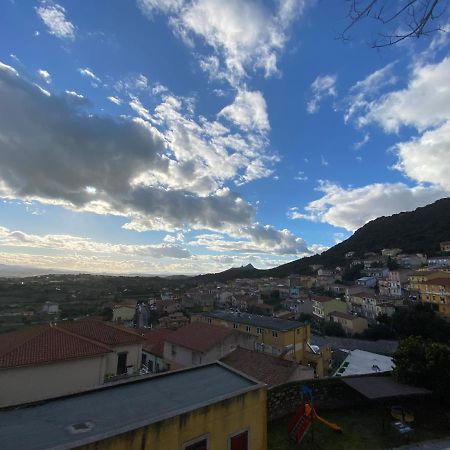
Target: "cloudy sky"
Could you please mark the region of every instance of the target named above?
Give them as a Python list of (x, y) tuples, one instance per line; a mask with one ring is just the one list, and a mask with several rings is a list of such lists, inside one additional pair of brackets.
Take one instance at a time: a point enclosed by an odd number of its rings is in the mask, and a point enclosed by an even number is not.
[(450, 194), (450, 37), (445, 33), (379, 50), (372, 49), (369, 43), (377, 29), (370, 21), (354, 29), (349, 42), (335, 39), (347, 24), (348, 1), (268, 0), (99, 0), (88, 2), (4, 1), (0, 6), (0, 263), (82, 271), (121, 273), (199, 273), (217, 271), (247, 263), (263, 269), (321, 251), (350, 236), (352, 232), (371, 219), (425, 205)]

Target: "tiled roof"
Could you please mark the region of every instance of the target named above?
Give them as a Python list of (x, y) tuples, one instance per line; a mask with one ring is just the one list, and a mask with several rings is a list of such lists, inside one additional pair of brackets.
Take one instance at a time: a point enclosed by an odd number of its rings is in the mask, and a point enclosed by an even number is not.
[(103, 344), (110, 346), (133, 344), (138, 344), (143, 342), (142, 337), (138, 334), (98, 320), (82, 319), (77, 321), (58, 324), (58, 326), (79, 335)]
[(141, 330), (137, 330), (137, 332), (142, 333), (144, 340), (143, 346), (143, 350), (153, 354), (160, 357), (163, 357), (164, 342), (166, 338), (170, 335), (174, 333), (174, 331), (170, 329), (163, 328), (161, 329)]
[(450, 286), (450, 278), (435, 278), (422, 283), (422, 284), (431, 285), (435, 285)]
[(316, 301), (320, 303), (326, 303), (335, 300), (335, 298), (325, 296), (322, 296), (318, 297), (312, 298), (312, 301)]
[(357, 318), (357, 316), (352, 315), (348, 313), (345, 313), (337, 311), (333, 311), (328, 315), (338, 317), (349, 320), (353, 320)]
[(264, 353), (244, 349), (239, 347), (231, 353), (221, 359), (223, 363), (256, 379), (267, 384), (270, 387), (286, 383), (298, 365), (294, 362), (275, 357)]
[(64, 360), (91, 357), (107, 353), (112, 351), (109, 347), (77, 335), (58, 327), (48, 325), (44, 325), (5, 334), (0, 337), (0, 368), (8, 368), (49, 363)]
[(235, 330), (220, 326), (212, 325), (200, 322), (194, 322), (180, 328), (165, 338), (166, 341), (189, 349), (201, 352), (206, 352), (223, 341), (226, 337), (237, 331)]

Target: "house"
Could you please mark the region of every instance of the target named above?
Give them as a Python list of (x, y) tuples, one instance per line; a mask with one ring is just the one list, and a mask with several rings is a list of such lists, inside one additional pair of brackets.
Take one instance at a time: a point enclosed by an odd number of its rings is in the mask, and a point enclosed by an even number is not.
[(345, 253), (345, 257), (346, 259), (350, 259), (354, 257), (355, 256), (355, 252), (354, 251), (350, 251)]
[(42, 312), (46, 314), (58, 314), (59, 312), (59, 304), (54, 302), (46, 301), (43, 306), (42, 308)]
[(104, 383), (108, 361), (112, 356), (113, 350), (107, 346), (75, 334), (56, 326), (44, 325), (3, 334), (0, 338), (0, 384), (1, 388), (0, 407), (39, 401), (54, 397), (75, 393), (98, 386)]
[(181, 311), (182, 307), (181, 306), (181, 302), (177, 300), (161, 300), (157, 299), (155, 302), (156, 310), (161, 314), (171, 314), (178, 311)]
[(142, 367), (149, 373), (157, 373), (164, 372), (169, 370), (169, 364), (164, 359), (164, 340), (173, 333), (173, 330), (165, 328), (157, 328), (155, 329), (149, 329), (137, 330), (137, 332), (141, 334), (143, 338), (142, 359)]
[(389, 258), (389, 257), (391, 258), (396, 256), (402, 252), (402, 250), (398, 248), (393, 248), (391, 249), (382, 249), (381, 253), (383, 257)]
[(243, 373), (268, 385), (269, 388), (290, 382), (310, 379), (314, 379), (314, 370), (310, 367), (300, 365), (294, 361), (290, 361), (264, 353), (248, 350), (239, 347), (221, 359), (223, 363)]
[(113, 309), (113, 322), (118, 323), (129, 322), (133, 322), (136, 311), (136, 303), (132, 304), (122, 304), (114, 305), (112, 309)]
[(366, 319), (351, 314), (335, 311), (329, 314), (329, 318), (330, 322), (340, 323), (346, 333), (350, 335), (357, 333), (359, 334), (365, 331), (368, 327), (368, 323)]
[(428, 258), (428, 266), (450, 266), (450, 256), (434, 256), (436, 257), (432, 257)]
[(419, 299), (424, 303), (431, 304), (438, 313), (443, 317), (450, 320), (450, 273), (449, 276), (438, 278), (433, 278), (427, 281), (419, 282)]
[(106, 388), (101, 388), (75, 396), (66, 397), (39, 404), (32, 408), (19, 408), (0, 411), (0, 421), (2, 429), (0, 436), (0, 449), (5, 450), (27, 449), (74, 448), (105, 450), (119, 449), (134, 450), (150, 449), (173, 450), (240, 450), (244, 449), (267, 450), (267, 393), (265, 385), (221, 363), (215, 363), (178, 371), (142, 377), (138, 380), (119, 384)]
[(313, 316), (319, 319), (327, 319), (330, 313), (336, 311), (347, 312), (347, 307), (346, 303), (339, 299), (335, 298), (324, 296), (312, 298)]
[(303, 314), (307, 314), (311, 315), (313, 311), (311, 299), (310, 301), (309, 299), (301, 300), (285, 299), (280, 303), (281, 307), (288, 311), (295, 313), (296, 315)]
[(216, 311), (199, 314), (192, 317), (192, 321), (200, 321), (244, 332), (257, 337), (256, 350), (299, 362), (305, 365), (309, 363), (315, 367), (318, 376), (324, 376), (327, 370), (328, 364), (331, 359), (331, 350), (327, 347), (322, 348), (317, 352), (313, 352), (309, 346), (309, 342), (311, 333), (309, 324), (296, 321), (245, 313), (237, 313), (226, 311), (216, 310)]
[(450, 241), (445, 241), (440, 243), (440, 251), (446, 253), (446, 252), (450, 252)]
[(391, 372), (395, 367), (392, 357), (387, 356), (357, 349), (349, 351), (345, 350), (335, 351), (333, 355), (336, 358), (341, 362), (338, 368), (334, 374), (335, 378), (337, 376), (341, 377), (355, 375), (362, 375), (387, 372)]
[(343, 285), (339, 284), (334, 284), (329, 287), (329, 291), (333, 294), (338, 296), (341, 295), (345, 295), (347, 287)]
[(407, 282), (410, 275), (412, 271), (403, 269), (401, 270), (393, 270), (389, 272), (389, 274), (385, 280), (379, 280), (378, 283), (379, 291), (380, 295), (399, 298), (403, 297)]
[(389, 274), (389, 269), (386, 267), (369, 267), (371, 268), (364, 269), (363, 272), (367, 277), (372, 277), (377, 279), (378, 280), (387, 277)]
[(142, 337), (138, 334), (127, 329), (97, 320), (89, 319), (85, 319), (72, 322), (61, 322), (57, 324), (57, 327), (100, 344), (107, 346), (112, 352), (108, 354), (106, 366), (106, 378), (114, 378), (115, 376), (137, 374), (141, 368), (142, 346)]
[(171, 333), (165, 337), (163, 354), (165, 359), (170, 365), (171, 369), (183, 367), (188, 367), (207, 363), (215, 361), (228, 354), (239, 346), (253, 350), (255, 347), (257, 337), (232, 329), (200, 322), (193, 322)]
[(168, 316), (164, 316), (157, 320), (159, 321), (160, 327), (174, 329), (176, 329), (189, 323), (189, 318), (185, 316), (182, 312), (177, 312), (175, 313), (169, 314)]
[(362, 277), (356, 280), (356, 284), (359, 286), (371, 288), (375, 287), (377, 284), (377, 278), (375, 277), (371, 277), (365, 276), (367, 277)]
[(402, 268), (416, 269), (426, 264), (427, 260), (426, 256), (422, 254), (400, 254), (393, 258)]
[(408, 278), (409, 284), (408, 288), (410, 292), (420, 292), (420, 285), (428, 281), (439, 278), (450, 278), (450, 273), (439, 270), (433, 270), (427, 269), (429, 270), (421, 270), (411, 273)]

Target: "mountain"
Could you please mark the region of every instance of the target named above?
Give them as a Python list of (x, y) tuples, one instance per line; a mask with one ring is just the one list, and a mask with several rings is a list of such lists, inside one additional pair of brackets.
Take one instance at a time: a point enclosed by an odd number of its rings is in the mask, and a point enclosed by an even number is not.
[(345, 253), (352, 251), (361, 256), (367, 252), (379, 252), (385, 248), (401, 248), (404, 253), (424, 253), (432, 256), (440, 251), (439, 242), (450, 240), (450, 198), (444, 198), (429, 205), (418, 208), (411, 212), (405, 212), (386, 217), (380, 217), (369, 222), (359, 229), (348, 239), (334, 246), (321, 254), (303, 258), (268, 270), (248, 269), (243, 268), (231, 269), (224, 272), (196, 277), (199, 281), (225, 281), (241, 277), (254, 278), (267, 276), (282, 277), (296, 273), (308, 274), (310, 270), (309, 266), (313, 264), (319, 264), (329, 268), (345, 263)]

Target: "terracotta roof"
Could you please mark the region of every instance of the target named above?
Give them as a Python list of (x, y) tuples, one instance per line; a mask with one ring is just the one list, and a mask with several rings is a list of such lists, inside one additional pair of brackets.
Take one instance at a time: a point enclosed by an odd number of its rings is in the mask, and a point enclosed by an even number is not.
[(431, 285), (435, 285), (450, 286), (450, 277), (448, 278), (438, 278), (432, 279), (422, 283), (422, 284)]
[(91, 357), (101, 355), (113, 350), (104, 345), (74, 334), (59, 327), (47, 325), (42, 326), (34, 327), (5, 334), (0, 337), (0, 368), (10, 368), (23, 366), (43, 364), (65, 360)]
[(376, 296), (377, 295), (373, 292), (372, 292), (361, 290), (362, 291), (357, 291), (349, 294), (350, 297), (362, 297), (375, 298)]
[(206, 352), (223, 341), (227, 337), (237, 331), (236, 330), (200, 322), (193, 322), (178, 329), (168, 336), (165, 340), (168, 342), (200, 352)]
[(137, 333), (97, 320), (84, 319), (72, 322), (59, 323), (58, 326), (76, 334), (106, 345), (111, 346), (133, 344), (138, 344), (143, 342), (142, 337)]
[(174, 331), (170, 329), (164, 328), (159, 329), (143, 330), (136, 330), (141, 333), (142, 333), (144, 341), (143, 346), (143, 350), (153, 354), (162, 358), (163, 356), (164, 342), (168, 336), (174, 333)]
[(335, 300), (335, 298), (324, 296), (320, 296), (318, 297), (312, 298), (312, 301), (316, 301), (320, 303), (324, 303), (329, 302)]
[(269, 387), (283, 384), (287, 382), (298, 365), (296, 363), (263, 353), (244, 349), (238, 348), (220, 360), (223, 362), (223, 363), (256, 379), (267, 384)]

